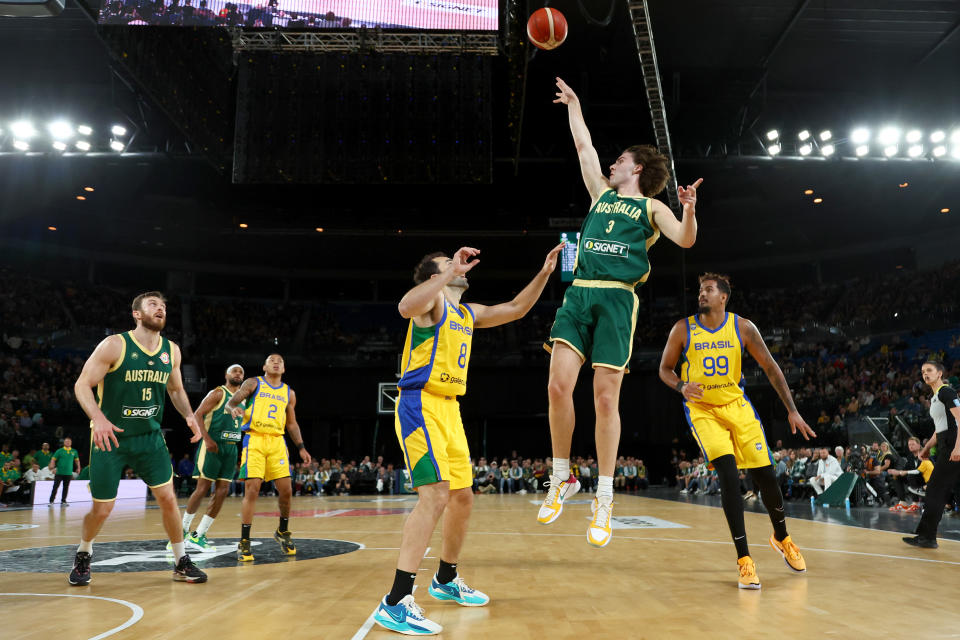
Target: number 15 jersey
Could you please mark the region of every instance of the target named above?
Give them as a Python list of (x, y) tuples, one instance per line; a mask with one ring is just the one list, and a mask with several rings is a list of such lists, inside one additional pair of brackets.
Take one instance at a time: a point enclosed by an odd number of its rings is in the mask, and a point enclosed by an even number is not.
[(401, 366), (402, 374), (397, 386), (402, 390), (422, 389), (436, 396), (459, 396), (465, 394), (467, 373), (474, 328), (474, 313), (467, 304), (455, 306), (445, 299), (442, 319), (433, 327), (418, 327), (411, 318), (402, 354)]
[(686, 319), (687, 332), (686, 347), (683, 355), (680, 376), (684, 382), (700, 383), (703, 387), (703, 399), (693, 401), (698, 404), (717, 405), (725, 405), (744, 397), (742, 373), (741, 369), (743, 348), (739, 330), (739, 316), (728, 312), (722, 324), (715, 330), (710, 330), (701, 325), (696, 314)]

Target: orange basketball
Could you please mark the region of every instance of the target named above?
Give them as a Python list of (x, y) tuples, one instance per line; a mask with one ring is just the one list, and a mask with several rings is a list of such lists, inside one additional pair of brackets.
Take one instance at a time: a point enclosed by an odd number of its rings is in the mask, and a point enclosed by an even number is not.
[(530, 17), (527, 26), (527, 35), (533, 45), (544, 50), (551, 50), (561, 45), (567, 37), (567, 21), (561, 12), (555, 9), (547, 8), (537, 9)]

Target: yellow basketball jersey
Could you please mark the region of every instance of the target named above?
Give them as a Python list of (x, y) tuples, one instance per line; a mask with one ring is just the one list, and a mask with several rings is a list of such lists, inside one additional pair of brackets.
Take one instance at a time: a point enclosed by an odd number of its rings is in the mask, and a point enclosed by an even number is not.
[(437, 396), (460, 396), (466, 392), (466, 382), (474, 325), (474, 314), (468, 305), (462, 304), (458, 307), (445, 300), (443, 316), (434, 327), (417, 327), (411, 318), (404, 345), (402, 365), (402, 375), (398, 385), (401, 390), (422, 389)]
[(698, 383), (703, 386), (703, 398), (696, 403), (712, 405), (724, 405), (743, 397), (741, 364), (743, 348), (739, 333), (738, 316), (728, 312), (722, 324), (715, 330), (711, 331), (700, 324), (697, 315), (686, 318), (687, 330), (686, 348), (683, 357), (680, 376), (683, 381)]
[(283, 435), (285, 431), (286, 417), (286, 409), (289, 402), (290, 387), (284, 383), (277, 387), (271, 386), (261, 375), (257, 380), (257, 387), (254, 393), (250, 396), (244, 418), (242, 430), (275, 435)]

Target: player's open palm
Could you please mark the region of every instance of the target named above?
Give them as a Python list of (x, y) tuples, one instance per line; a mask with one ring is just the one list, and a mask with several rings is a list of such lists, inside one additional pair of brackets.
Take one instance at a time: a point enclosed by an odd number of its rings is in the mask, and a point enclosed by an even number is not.
[(452, 267), (456, 275), (463, 276), (479, 263), (478, 259), (471, 260), (471, 258), (475, 258), (481, 251), (471, 247), (463, 247), (454, 254), (452, 261)]
[(561, 242), (547, 254), (543, 268), (544, 272), (549, 274), (555, 270), (557, 263), (559, 254), (562, 250), (564, 248), (565, 242)]
[(93, 439), (94, 445), (102, 450), (111, 451), (111, 442), (119, 449), (119, 443), (116, 437), (115, 433), (125, 431), (114, 425), (108, 420), (104, 418), (103, 420), (95, 421), (93, 429)]
[(683, 385), (682, 390), (682, 394), (686, 400), (700, 400), (703, 396), (703, 386), (699, 383), (691, 382)]
[(569, 104), (576, 101), (578, 99), (575, 93), (561, 78), (557, 77), (556, 80), (556, 85), (558, 89), (556, 94), (557, 98), (552, 102), (556, 103)]
[(684, 208), (691, 207), (695, 209), (697, 202), (697, 189), (704, 180), (701, 178), (694, 183), (686, 187), (678, 186), (678, 198)]
[(818, 437), (812, 429), (803, 419), (798, 412), (791, 412), (788, 416), (788, 420), (791, 428), (791, 432), (795, 434), (799, 431), (806, 441), (807, 440)]

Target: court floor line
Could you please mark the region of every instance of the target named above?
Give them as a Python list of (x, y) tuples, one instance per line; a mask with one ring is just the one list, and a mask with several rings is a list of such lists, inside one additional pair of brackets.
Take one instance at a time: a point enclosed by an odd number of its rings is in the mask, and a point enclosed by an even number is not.
[(53, 594), (31, 593), (0, 593), (0, 596), (43, 597), (66, 597), (75, 598), (94, 599), (106, 601), (124, 605), (131, 610), (132, 614), (130, 618), (122, 624), (90, 638), (88, 640), (101, 640), (117, 633), (131, 626), (136, 623), (143, 617), (144, 613), (143, 609), (139, 606), (133, 603), (123, 600), (96, 596), (73, 594)]

